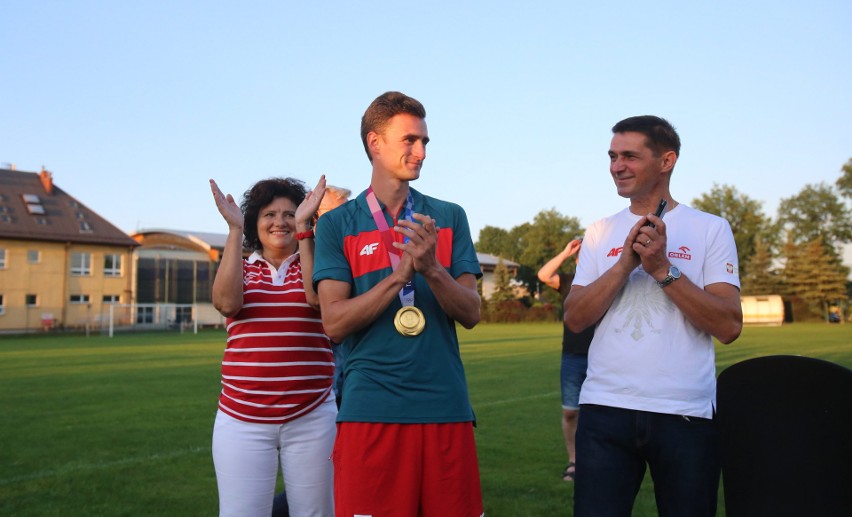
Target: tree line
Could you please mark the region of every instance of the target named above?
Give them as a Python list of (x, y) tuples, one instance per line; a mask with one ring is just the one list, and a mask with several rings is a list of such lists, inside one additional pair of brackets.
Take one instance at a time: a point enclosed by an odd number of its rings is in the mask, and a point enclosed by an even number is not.
[[(714, 184), (711, 190), (692, 200), (691, 207), (724, 217), (730, 223), (737, 246), (742, 296), (780, 294), (790, 303), (798, 319), (829, 318), (832, 312), (846, 309), (852, 290), (852, 283), (848, 282), (849, 268), (842, 264), (842, 248), (852, 240), (852, 157), (840, 168), (840, 175), (834, 184), (822, 183), (805, 185), (797, 195), (781, 199), (775, 218), (766, 215), (760, 202), (739, 191), (734, 186)], [(555, 291), (539, 284), (536, 275), (542, 265), (562, 250), (571, 239), (582, 236), (584, 231), (578, 218), (562, 214), (555, 209), (540, 211), (533, 220), (509, 229), (487, 226), (481, 230), (476, 245), (477, 251), (496, 255), (520, 264), (517, 279), (526, 289), (529, 295), (518, 297), (505, 267), (498, 266), (495, 272), (495, 292), (490, 301), (484, 304), (487, 320), (518, 320), (518, 312), (524, 307), (546, 315), (552, 307), (558, 312), (561, 301)], [(563, 266), (564, 272), (573, 273), (574, 262), (568, 261)], [(524, 319), (541, 319), (541, 314), (528, 314)]]

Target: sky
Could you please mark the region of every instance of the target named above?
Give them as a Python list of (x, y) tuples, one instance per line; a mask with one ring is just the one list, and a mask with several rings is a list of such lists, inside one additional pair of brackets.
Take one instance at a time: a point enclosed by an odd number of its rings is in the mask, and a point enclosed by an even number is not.
[(423, 193), (459, 203), (467, 212), (474, 241), (485, 225), (509, 229), (550, 208), (579, 219), (582, 227), (625, 207), (609, 176), (607, 152), (613, 123), (633, 115), (656, 114), (673, 122), (684, 145), (670, 185), (674, 199), (687, 204), (716, 185), (729, 185), (761, 203), (765, 214), (774, 218), (780, 200), (797, 194), (807, 184), (834, 183), (852, 152), (852, 4), (846, 0), (667, 1), (436, 1), (413, 4), (371, 1), (187, 1), (154, 2), (3, 0), (0, 10), (0, 166), (37, 173), (43, 166), (54, 174), (54, 183), (125, 232), (156, 228), (223, 233), (228, 229), (215, 207), (207, 182), (210, 177), (237, 199), (255, 180), (292, 175), (312, 187), (323, 173), (332, 184), (359, 192), (369, 185), (370, 167), (359, 138), (360, 117), (371, 101), (384, 91), (399, 90), (425, 104), (430, 141), (420, 179), (412, 185)]

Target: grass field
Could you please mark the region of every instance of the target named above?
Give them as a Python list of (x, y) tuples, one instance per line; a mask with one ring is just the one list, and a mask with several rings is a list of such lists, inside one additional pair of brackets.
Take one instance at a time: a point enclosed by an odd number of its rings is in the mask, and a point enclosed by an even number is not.
[[(0, 338), (0, 516), (191, 515), (209, 516), (217, 513), (216, 483), (209, 450), (219, 384), (219, 363), (224, 345), (224, 331), (205, 331), (197, 335), (159, 333), (106, 336), (21, 336)], [(561, 329), (558, 324), (487, 325), (460, 334), (473, 405), (478, 418), (477, 439), (487, 516), (569, 516), (572, 486), (559, 478), (566, 459), (561, 438), (558, 381)], [(728, 347), (717, 346), (717, 370), (747, 358), (776, 354), (794, 354), (823, 358), (852, 368), (852, 325), (795, 324), (777, 328), (746, 328), (739, 340)], [(647, 476), (633, 515), (656, 515), (651, 482)], [(724, 514), (720, 492), (720, 515)]]

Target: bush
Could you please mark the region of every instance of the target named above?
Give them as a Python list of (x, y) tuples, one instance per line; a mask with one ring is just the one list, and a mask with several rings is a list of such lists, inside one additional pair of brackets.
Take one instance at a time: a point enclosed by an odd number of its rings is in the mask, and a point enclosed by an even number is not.
[(562, 317), (560, 308), (550, 303), (546, 303), (542, 304), (537, 304), (531, 307), (527, 311), (525, 321), (534, 322), (561, 321)]
[(561, 312), (552, 304), (539, 304), (529, 307), (520, 300), (511, 300), (498, 302), (483, 300), (481, 311), (482, 321), (492, 323), (544, 322), (551, 321), (561, 321)]

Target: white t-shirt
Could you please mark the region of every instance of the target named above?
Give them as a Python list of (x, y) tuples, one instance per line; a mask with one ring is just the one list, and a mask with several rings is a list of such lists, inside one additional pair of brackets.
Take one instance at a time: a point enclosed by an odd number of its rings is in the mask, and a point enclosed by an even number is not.
[[(633, 272), (598, 325), (589, 351), (587, 377), (581, 389), (580, 403), (610, 406), (653, 412), (711, 418), (715, 404), (715, 355), (711, 336), (693, 326), (640, 264)], [(725, 219), (680, 204), (665, 215), (668, 260), (699, 287), (723, 281), (739, 288), (738, 261), (732, 231)], [(641, 218), (626, 209), (614, 215), (596, 222), (589, 227), (584, 238), (574, 285), (585, 286), (590, 284), (616, 263), (629, 230)]]

